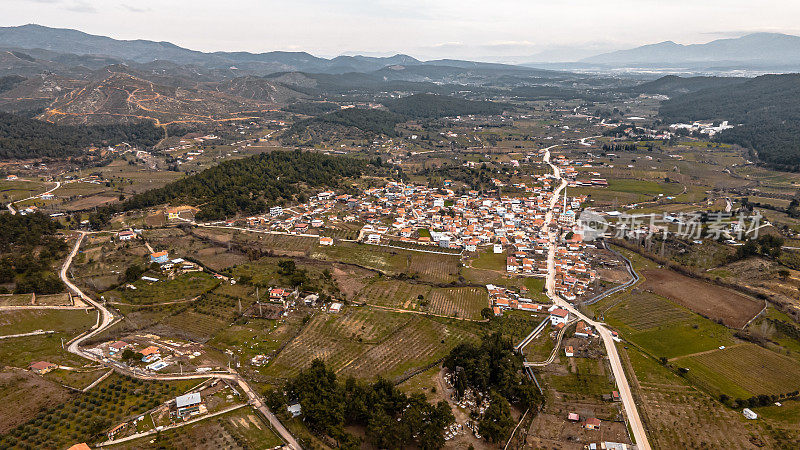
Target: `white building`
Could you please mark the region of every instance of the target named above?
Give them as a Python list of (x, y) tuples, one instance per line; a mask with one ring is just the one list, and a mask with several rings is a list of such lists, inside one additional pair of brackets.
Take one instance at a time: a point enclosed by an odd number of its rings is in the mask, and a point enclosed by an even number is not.
[(550, 316), (549, 316), (552, 326), (557, 326), (558, 324), (562, 324), (566, 325), (569, 319), (569, 312), (566, 310), (560, 308), (556, 308), (550, 312)]

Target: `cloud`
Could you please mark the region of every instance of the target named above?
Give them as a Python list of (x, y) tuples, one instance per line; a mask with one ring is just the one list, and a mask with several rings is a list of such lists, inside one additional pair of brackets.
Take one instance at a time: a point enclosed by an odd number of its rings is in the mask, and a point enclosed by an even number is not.
[(67, 5), (66, 9), (69, 11), (79, 13), (89, 13), (93, 14), (98, 12), (96, 8), (91, 4), (84, 1), (79, 0)]
[(137, 13), (145, 13), (153, 11), (149, 8), (145, 7), (145, 8), (133, 6), (125, 4), (122, 4), (121, 7), (126, 10), (130, 12)]

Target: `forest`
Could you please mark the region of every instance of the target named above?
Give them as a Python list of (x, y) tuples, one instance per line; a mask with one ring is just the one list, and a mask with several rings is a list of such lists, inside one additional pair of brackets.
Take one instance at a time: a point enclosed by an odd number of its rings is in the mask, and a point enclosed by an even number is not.
[(664, 102), (658, 112), (666, 122), (688, 122), (699, 120), (730, 121), (735, 127), (720, 133), (717, 138), (719, 141), (739, 145), (753, 150), (755, 155), (762, 161), (774, 167), (785, 170), (800, 170), (800, 74), (787, 74), (783, 75), (764, 75), (740, 84), (702, 90), (694, 93), (680, 96)]
[(370, 109), (350, 108), (295, 122), (281, 137), (283, 143), (293, 145), (312, 144), (318, 141), (320, 136), (328, 137), (336, 128), (356, 129), (366, 137), (371, 137), (383, 135), (393, 137), (397, 135), (395, 128), (397, 124), (403, 121), (402, 117), (386, 111)]
[[(201, 220), (216, 220), (241, 213), (252, 215), (264, 212), (270, 206), (290, 201), (302, 201), (305, 194), (300, 184), (313, 188), (328, 187), (341, 187), (342, 179), (360, 177), (368, 164), (364, 161), (352, 158), (330, 156), (319, 153), (296, 150), (264, 153), (237, 160), (227, 161), (196, 174), (169, 184), (164, 187), (133, 196), (122, 204), (122, 210), (140, 209), (166, 203), (199, 205), (200, 209), (197, 218)], [(108, 213), (116, 212), (108, 208)]]
[(394, 99), (386, 99), (381, 102), (392, 112), (413, 119), (424, 119), (450, 117), (461, 115), (495, 115), (502, 114), (504, 110), (511, 106), (488, 101), (473, 101), (444, 95), (426, 94), (415, 94), (410, 96)]
[(447, 402), (441, 401), (435, 405), (428, 403), (423, 394), (407, 395), (396, 388), (391, 382), (380, 379), (370, 385), (349, 377), (341, 384), (334, 372), (326, 367), (323, 361), (316, 359), (311, 365), (289, 381), (283, 391), (270, 391), (267, 396), (268, 405), (275, 410), (285, 410), (284, 405), (296, 402), (301, 405), (303, 421), (315, 432), (329, 436), (337, 442), (340, 449), (358, 449), (361, 445), (361, 439), (345, 430), (347, 426), (359, 426), (365, 428), (366, 440), (376, 448), (395, 449), (414, 447), (425, 450), (441, 448), (444, 444), (444, 428), (453, 422), (454, 418)]
[(479, 344), (468, 342), (457, 345), (444, 360), (444, 367), (454, 373), (454, 385), (457, 396), (462, 396), (468, 387), (483, 393), (488, 393), (491, 400), (490, 406), (479, 423), (479, 433), (494, 442), (498, 442), (508, 436), (510, 429), (514, 424), (510, 411), (510, 404), (518, 405), (522, 410), (529, 408), (534, 409), (543, 402), (543, 397), (534, 385), (522, 372), (522, 357), (514, 351), (513, 344), (499, 333), (484, 336)]
[(47, 157), (58, 158), (80, 155), (91, 146), (116, 145), (125, 141), (134, 146), (149, 147), (154, 145), (163, 138), (163, 131), (149, 122), (143, 122), (136, 124), (118, 124), (83, 126), (71, 126), (57, 125), (8, 113), (0, 112), (0, 159), (22, 159)]
[[(49, 217), (40, 213), (25, 215), (0, 214), (0, 284), (15, 283), (14, 293), (26, 293), (49, 294), (61, 292), (64, 286), (52, 270), (53, 263), (63, 256), (68, 246), (64, 241), (53, 236), (60, 226)], [(0, 290), (6, 291), (5, 287)]]

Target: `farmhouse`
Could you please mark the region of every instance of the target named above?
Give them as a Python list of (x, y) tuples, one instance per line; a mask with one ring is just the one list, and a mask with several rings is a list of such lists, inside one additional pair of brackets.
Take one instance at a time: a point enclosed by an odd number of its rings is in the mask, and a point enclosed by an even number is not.
[(43, 361), (39, 361), (31, 364), (30, 366), (30, 370), (37, 374), (42, 375), (46, 374), (52, 371), (58, 367), (57, 365), (49, 362)]
[(329, 237), (320, 237), (319, 242), (320, 245), (327, 246), (332, 246), (333, 244), (333, 238)]
[(138, 352), (143, 355), (141, 361), (147, 363), (151, 362), (160, 357), (160, 349), (155, 346), (149, 346)]
[(135, 238), (135, 233), (131, 231), (126, 231), (128, 230), (117, 233), (117, 239), (121, 241), (128, 241), (134, 238)]
[(202, 402), (200, 392), (182, 395), (182, 396), (176, 397), (176, 402), (177, 414), (179, 417), (183, 417), (196, 414), (200, 412), (200, 406)]
[(587, 418), (584, 423), (584, 428), (587, 429), (591, 430), (595, 430), (600, 428), (601, 422), (599, 419), (595, 418)]
[(166, 251), (159, 251), (161, 252), (157, 252), (151, 253), (150, 258), (151, 263), (154, 262), (161, 264), (166, 263), (169, 259), (168, 252)]
[(126, 348), (128, 348), (129, 344), (123, 341), (116, 341), (109, 345), (109, 353), (114, 354), (125, 349)]

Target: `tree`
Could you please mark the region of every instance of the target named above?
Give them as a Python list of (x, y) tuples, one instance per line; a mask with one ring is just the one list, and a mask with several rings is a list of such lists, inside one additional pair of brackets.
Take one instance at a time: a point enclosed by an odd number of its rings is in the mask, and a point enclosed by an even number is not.
[(508, 402), (504, 397), (493, 391), (490, 394), (490, 404), (479, 423), (479, 432), (491, 442), (496, 443), (501, 441), (507, 436), (514, 425), (514, 421), (510, 412), (510, 406)]

